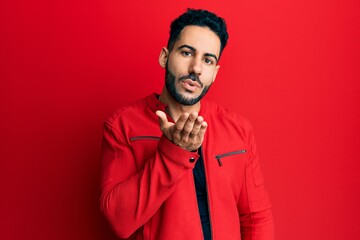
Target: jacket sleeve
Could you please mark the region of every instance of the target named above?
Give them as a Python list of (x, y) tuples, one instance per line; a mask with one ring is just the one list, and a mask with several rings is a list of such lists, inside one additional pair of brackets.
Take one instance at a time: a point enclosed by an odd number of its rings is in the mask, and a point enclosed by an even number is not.
[(102, 172), (100, 206), (102, 211), (107, 218), (119, 237), (123, 238), (127, 238), (148, 221), (156, 212), (164, 201), (170, 196), (185, 173), (193, 168), (196, 161), (200, 156), (196, 153), (187, 151), (175, 145), (163, 136), (160, 138), (155, 156), (147, 160), (144, 166), (141, 170), (136, 170), (134, 157), (130, 148), (124, 137), (118, 131), (114, 129), (110, 123), (106, 122), (104, 126), (102, 149)]
[(250, 129), (248, 137), (249, 142), (250, 154), (245, 170), (245, 181), (239, 198), (238, 205), (241, 228), (241, 235), (243, 240), (274, 240), (274, 225), (270, 202), (268, 196), (268, 194), (265, 188), (262, 173), (260, 167), (258, 154), (256, 150), (256, 143), (250, 124), (248, 129)]

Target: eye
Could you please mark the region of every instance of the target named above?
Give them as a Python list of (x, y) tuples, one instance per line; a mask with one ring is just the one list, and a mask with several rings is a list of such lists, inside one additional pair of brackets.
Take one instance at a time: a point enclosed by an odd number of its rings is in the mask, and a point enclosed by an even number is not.
[(191, 52), (187, 51), (183, 51), (180, 53), (184, 56), (190, 56), (193, 54)]
[(204, 60), (206, 64), (211, 65), (213, 64), (213, 61), (207, 58), (204, 59), (206, 60)]

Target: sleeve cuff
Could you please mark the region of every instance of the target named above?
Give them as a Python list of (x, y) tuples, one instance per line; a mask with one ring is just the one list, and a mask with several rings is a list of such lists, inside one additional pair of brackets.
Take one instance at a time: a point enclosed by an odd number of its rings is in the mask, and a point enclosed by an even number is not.
[(199, 158), (200, 157), (197, 150), (193, 152), (188, 151), (176, 145), (163, 135), (162, 136), (159, 141), (158, 148), (159, 152), (163, 157), (187, 168), (194, 168), (196, 162)]

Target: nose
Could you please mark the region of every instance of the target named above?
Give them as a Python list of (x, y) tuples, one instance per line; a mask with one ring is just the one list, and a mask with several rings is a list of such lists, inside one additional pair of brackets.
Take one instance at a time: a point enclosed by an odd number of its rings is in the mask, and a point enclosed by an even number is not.
[(201, 75), (202, 69), (202, 62), (201, 58), (195, 57), (194, 57), (191, 62), (189, 69), (189, 72), (192, 73), (192, 72), (198, 74), (196, 75)]

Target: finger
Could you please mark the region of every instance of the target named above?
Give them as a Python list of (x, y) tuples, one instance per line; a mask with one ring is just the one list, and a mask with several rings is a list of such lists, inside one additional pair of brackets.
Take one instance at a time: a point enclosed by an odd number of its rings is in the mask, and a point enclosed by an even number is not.
[(201, 126), (198, 136), (199, 134), (200, 139), (203, 139), (204, 136), (207, 128), (207, 124), (204, 120), (201, 125)]
[(198, 113), (194, 112), (190, 114), (184, 126), (182, 133), (182, 140), (187, 142), (190, 134), (193, 130), (195, 122), (198, 116)]
[(156, 115), (157, 115), (159, 119), (160, 128), (163, 132), (163, 129), (167, 126), (168, 122), (167, 117), (165, 113), (165, 112), (158, 110), (157, 112), (156, 110)]
[(198, 116), (199, 115), (195, 112), (194, 112), (190, 114), (184, 126), (183, 132), (187, 133), (188, 134), (192, 131), (196, 120)]
[(182, 132), (185, 124), (186, 123), (189, 116), (189, 114), (187, 113), (183, 113), (179, 118), (175, 124), (174, 128), (173, 137), (175, 139), (179, 141), (180, 141)]
[(192, 130), (190, 134), (190, 137), (194, 137), (199, 134), (199, 133), (201, 126), (202, 122), (204, 121), (202, 116), (198, 116), (195, 122)]
[(175, 131), (181, 132), (182, 130), (183, 132), (183, 129), (189, 117), (189, 114), (187, 113), (183, 113), (179, 118), (175, 124)]

